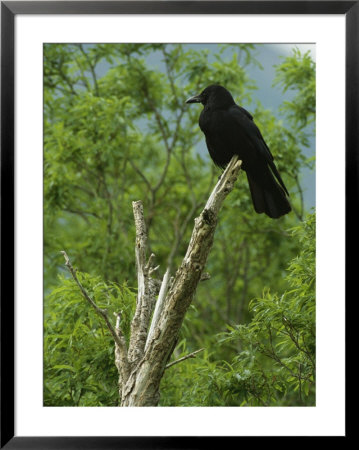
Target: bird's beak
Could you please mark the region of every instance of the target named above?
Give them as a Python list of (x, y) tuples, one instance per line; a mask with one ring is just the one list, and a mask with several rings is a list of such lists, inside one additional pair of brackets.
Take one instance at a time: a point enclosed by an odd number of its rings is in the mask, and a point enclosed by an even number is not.
[(195, 96), (194, 96), (187, 99), (186, 101), (187, 105), (189, 103), (200, 103), (202, 102), (202, 98), (200, 94)]

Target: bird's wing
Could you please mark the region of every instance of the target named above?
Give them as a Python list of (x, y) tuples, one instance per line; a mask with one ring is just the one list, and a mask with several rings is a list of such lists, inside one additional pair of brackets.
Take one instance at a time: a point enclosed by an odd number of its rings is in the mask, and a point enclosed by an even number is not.
[(262, 156), (266, 159), (268, 163), (274, 159), (268, 147), (263, 138), (259, 129), (256, 125), (253, 120), (253, 116), (249, 112), (243, 108), (237, 105), (234, 105), (229, 109), (229, 113), (241, 127), (249, 139), (257, 144), (257, 148), (261, 150)]
[(235, 109), (239, 109), (240, 111), (241, 112), (250, 119), (253, 120), (253, 116), (244, 108), (238, 105), (235, 105)]
[(226, 165), (227, 164), (221, 164), (218, 160), (216, 156), (216, 152), (207, 136), (205, 137), (207, 148), (212, 159), (216, 166), (221, 167), (219, 168), (225, 169)]
[(256, 149), (260, 154), (260, 156), (264, 158), (283, 189), (289, 195), (287, 190), (281, 177), (273, 161), (274, 161), (273, 155), (271, 154), (270, 150), (265, 142), (259, 129), (254, 122), (251, 114), (243, 108), (237, 105), (233, 105), (228, 111), (232, 119), (241, 127), (242, 131), (247, 135), (248, 139), (254, 143)]

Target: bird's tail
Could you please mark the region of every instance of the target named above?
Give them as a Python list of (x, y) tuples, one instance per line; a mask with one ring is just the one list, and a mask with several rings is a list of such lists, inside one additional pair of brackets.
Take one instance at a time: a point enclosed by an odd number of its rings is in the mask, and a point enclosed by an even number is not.
[(261, 173), (262, 177), (260, 181), (247, 172), (247, 176), (254, 208), (257, 213), (264, 213), (272, 218), (278, 218), (290, 212), (292, 210), (286, 194), (282, 187), (278, 184), (268, 166), (267, 169)]

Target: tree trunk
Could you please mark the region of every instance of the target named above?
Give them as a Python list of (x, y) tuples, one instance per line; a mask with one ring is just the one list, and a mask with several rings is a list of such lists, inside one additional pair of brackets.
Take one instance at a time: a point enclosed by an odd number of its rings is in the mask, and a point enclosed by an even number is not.
[[(146, 260), (147, 237), (142, 205), (141, 201), (133, 202), (133, 206), (136, 230), (136, 260), (138, 279), (138, 293), (135, 314), (132, 321), (130, 341), (128, 351), (120, 327), (120, 316), (117, 317), (116, 328), (112, 327), (105, 312), (101, 310), (97, 311), (104, 319), (114, 337), (116, 349), (115, 360), (119, 373), (119, 394), (121, 398), (121, 406), (157, 406), (160, 398), (160, 383), (176, 344), (181, 326), (187, 310), (191, 303), (211, 249), (220, 208), (225, 198), (232, 190), (240, 169), (241, 161), (237, 161), (237, 157), (233, 157), (216, 185), (199, 217), (195, 219), (195, 224), (186, 254), (173, 279), (171, 279), (168, 269), (161, 283), (153, 276), (159, 267), (152, 267), (153, 254)], [(96, 309), (93, 300), (87, 298), (91, 305)], [(80, 286), (85, 299), (84, 289)], [(193, 357), (197, 351), (187, 357)], [(71, 264), (67, 263), (71, 272)]]

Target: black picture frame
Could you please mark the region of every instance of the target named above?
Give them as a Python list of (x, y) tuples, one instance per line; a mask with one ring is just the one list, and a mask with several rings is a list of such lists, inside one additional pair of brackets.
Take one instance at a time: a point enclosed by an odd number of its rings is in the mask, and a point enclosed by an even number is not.
[(332, 1), (73, 1), (1, 1), (1, 421), (1, 438), (0, 447), (8, 449), (61, 449), (170, 448), (200, 448), (218, 444), (217, 440), (224, 441), (227, 437), (85, 437), (36, 437), (14, 436), (15, 409), (14, 402), (14, 225), (14, 52), (15, 16), (19, 14), (302, 14), (336, 14), (345, 15), (346, 23), (346, 292), (350, 292), (354, 279), (354, 265), (350, 267), (350, 256), (358, 241), (355, 221), (350, 219), (354, 209), (349, 210), (349, 206), (358, 205), (358, 200), (359, 96), (359, 1)]

